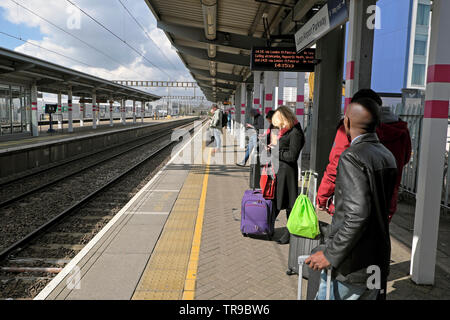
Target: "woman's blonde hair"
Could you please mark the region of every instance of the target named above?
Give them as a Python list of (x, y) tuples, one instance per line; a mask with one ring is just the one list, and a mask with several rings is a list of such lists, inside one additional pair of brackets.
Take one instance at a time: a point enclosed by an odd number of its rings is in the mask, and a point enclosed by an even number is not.
[(272, 124), (276, 127), (283, 129), (283, 128), (290, 129), (294, 126), (297, 120), (296, 117), (292, 111), (289, 107), (283, 105), (277, 108), (272, 118)]

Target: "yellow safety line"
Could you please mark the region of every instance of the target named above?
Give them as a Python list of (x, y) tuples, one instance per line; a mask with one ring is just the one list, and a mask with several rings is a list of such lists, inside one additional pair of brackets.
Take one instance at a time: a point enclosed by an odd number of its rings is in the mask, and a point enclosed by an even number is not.
[(182, 300), (194, 300), (195, 294), (195, 289), (197, 274), (201, 240), (202, 234), (202, 229), (205, 209), (207, 189), (208, 185), (209, 169), (211, 157), (211, 149), (208, 154), (208, 158), (203, 179), (203, 184), (198, 210), (194, 234), (190, 256), (188, 266)]

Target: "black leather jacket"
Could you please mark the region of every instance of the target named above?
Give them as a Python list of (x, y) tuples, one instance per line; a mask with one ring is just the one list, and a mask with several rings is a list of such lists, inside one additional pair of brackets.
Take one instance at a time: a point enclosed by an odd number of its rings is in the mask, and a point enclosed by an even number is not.
[(333, 275), (337, 280), (350, 283), (365, 285), (368, 277), (367, 266), (376, 265), (380, 267), (382, 281), (385, 281), (389, 272), (390, 253), (391, 249), (389, 233), (388, 214), (397, 172), (395, 159), (391, 152), (381, 144), (375, 133), (368, 133), (359, 137), (340, 157), (337, 172), (335, 195), (336, 211), (327, 232), (324, 255), (334, 268)]

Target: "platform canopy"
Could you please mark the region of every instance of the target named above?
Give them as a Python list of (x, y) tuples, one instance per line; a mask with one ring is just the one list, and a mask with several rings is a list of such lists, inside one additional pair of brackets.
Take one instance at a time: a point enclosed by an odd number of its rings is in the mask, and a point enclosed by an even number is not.
[(263, 17), (267, 17), (269, 32), (276, 45), (295, 46), (293, 36), (296, 30), (302, 26), (327, 0), (278, 0), (272, 1), (254, 0), (145, 0), (158, 22), (157, 26), (165, 32), (183, 62), (199, 85), (208, 100), (215, 102), (227, 100), (235, 91), (237, 83), (247, 82), (252, 83), (252, 74), (250, 70), (250, 51), (253, 46), (266, 46), (267, 40), (263, 21)]
[(32, 85), (35, 81), (38, 91), (50, 93), (66, 92), (71, 87), (74, 96), (79, 96), (90, 97), (95, 90), (97, 99), (108, 99), (111, 97), (115, 100), (126, 99), (124, 100), (154, 101), (161, 98), (156, 95), (112, 82), (107, 80), (84, 73), (23, 54), (0, 47), (0, 80), (13, 84), (28, 85)]

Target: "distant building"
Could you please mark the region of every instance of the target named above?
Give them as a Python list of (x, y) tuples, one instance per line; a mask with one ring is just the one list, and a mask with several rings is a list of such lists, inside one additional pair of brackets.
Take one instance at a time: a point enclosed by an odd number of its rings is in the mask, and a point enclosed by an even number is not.
[(380, 0), (376, 3), (379, 8), (381, 28), (375, 30), (375, 34), (372, 73), (372, 87), (376, 92), (401, 93), (402, 88), (425, 89), (427, 70), (427, 61), (430, 36), (431, 8), (431, 0)]

